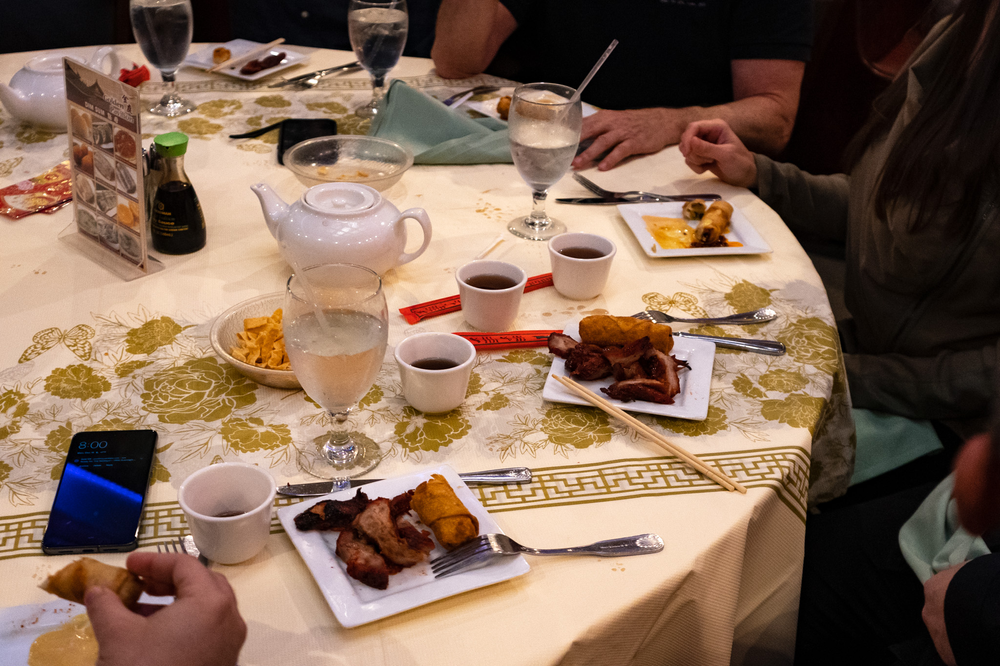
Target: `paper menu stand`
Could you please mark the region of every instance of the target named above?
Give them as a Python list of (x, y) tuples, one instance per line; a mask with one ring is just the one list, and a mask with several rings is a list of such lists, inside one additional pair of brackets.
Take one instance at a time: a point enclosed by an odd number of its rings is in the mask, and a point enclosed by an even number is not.
[(71, 165), (74, 185), (73, 222), (59, 234), (59, 239), (71, 245), (99, 264), (125, 280), (131, 280), (163, 269), (163, 264), (149, 254), (149, 230), (143, 178), (143, 163), (141, 147), (140, 103), (138, 90), (76, 61), (64, 58)]

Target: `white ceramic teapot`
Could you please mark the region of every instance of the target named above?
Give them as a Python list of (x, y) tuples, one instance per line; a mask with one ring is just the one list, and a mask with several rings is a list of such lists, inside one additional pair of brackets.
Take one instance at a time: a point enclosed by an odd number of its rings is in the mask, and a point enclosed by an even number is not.
[[(120, 69), (119, 59), (112, 47), (103, 47), (95, 52), (88, 62), (76, 54), (52, 52), (37, 56), (28, 61), (12, 78), (9, 86), (0, 82), (0, 101), (14, 117), (21, 121), (43, 129), (63, 132), (67, 130), (66, 93), (62, 58), (67, 57), (99, 70), (113, 74)], [(106, 61), (110, 61), (110, 68), (104, 69)]]
[[(288, 206), (266, 183), (250, 186), (260, 201), (269, 230), (279, 242), (279, 247), (286, 261), (295, 268), (328, 263), (351, 263), (368, 267), (381, 275), (394, 267), (414, 260), (426, 250), (431, 239), (431, 225), (427, 212), (420, 208), (411, 208), (402, 213), (374, 189), (365, 185), (345, 182), (319, 184), (307, 190), (298, 202)], [(405, 253), (407, 217), (418, 221), (423, 233), (422, 245), (415, 252)]]

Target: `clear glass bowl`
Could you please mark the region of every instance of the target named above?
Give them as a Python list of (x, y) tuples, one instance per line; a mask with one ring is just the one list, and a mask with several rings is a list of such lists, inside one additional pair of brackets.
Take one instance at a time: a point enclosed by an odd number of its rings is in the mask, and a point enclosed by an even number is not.
[(349, 182), (365, 184), (380, 191), (393, 186), (413, 164), (413, 155), (409, 149), (393, 141), (375, 137), (351, 135), (336, 135), (310, 139), (295, 145), (284, 154), (284, 163), (305, 185), (310, 186), (328, 182)]

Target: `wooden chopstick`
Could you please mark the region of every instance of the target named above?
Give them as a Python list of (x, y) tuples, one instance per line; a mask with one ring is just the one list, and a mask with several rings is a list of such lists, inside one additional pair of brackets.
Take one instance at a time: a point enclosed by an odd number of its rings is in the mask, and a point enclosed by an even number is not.
[(747, 489), (736, 480), (730, 477), (683, 448), (671, 442), (667, 438), (653, 430), (621, 409), (579, 384), (571, 378), (558, 375), (552, 375), (555, 379), (574, 393), (605, 412), (618, 418), (646, 437), (689, 465), (727, 490), (736, 490), (745, 495)]
[(279, 38), (267, 44), (262, 45), (240, 56), (231, 58), (208, 69), (207, 72), (215, 72), (225, 68), (239, 63), (245, 60), (250, 60), (261, 54), (271, 50), (275, 46), (285, 42), (285, 38)]

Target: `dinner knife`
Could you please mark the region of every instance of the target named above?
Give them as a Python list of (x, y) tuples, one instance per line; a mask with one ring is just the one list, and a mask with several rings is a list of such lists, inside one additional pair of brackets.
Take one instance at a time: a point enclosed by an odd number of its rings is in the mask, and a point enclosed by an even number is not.
[[(467, 484), (474, 485), (497, 485), (517, 483), (530, 483), (532, 479), (532, 474), (530, 469), (523, 467), (514, 467), (470, 473), (460, 473), (459, 477)], [(338, 489), (335, 480), (322, 482), (299, 484), (287, 484), (278, 487), (277, 492), (282, 495), (298, 497), (306, 497), (326, 495)], [(349, 479), (349, 488), (353, 488), (383, 480), (381, 479)]]
[(612, 198), (592, 197), (560, 198), (556, 199), (556, 203), (590, 205), (612, 205), (642, 203), (669, 202), (685, 202), (699, 199), (707, 201), (721, 200), (721, 195), (710, 193), (702, 194), (641, 196), (630, 198)]
[(341, 71), (346, 72), (350, 70), (358, 70), (363, 68), (357, 61), (343, 65), (327, 68), (297, 76), (292, 78), (286, 79), (270, 84), (268, 88), (276, 88), (298, 83), (306, 80), (315, 76), (324, 77), (336, 72)]
[(704, 340), (714, 342), (717, 346), (769, 355), (778, 356), (786, 354), (786, 348), (784, 344), (776, 341), (744, 338), (734, 338), (673, 331), (673, 336), (678, 337)]

